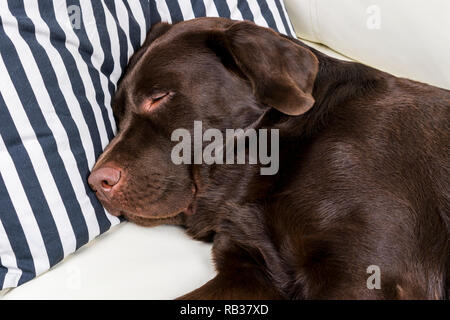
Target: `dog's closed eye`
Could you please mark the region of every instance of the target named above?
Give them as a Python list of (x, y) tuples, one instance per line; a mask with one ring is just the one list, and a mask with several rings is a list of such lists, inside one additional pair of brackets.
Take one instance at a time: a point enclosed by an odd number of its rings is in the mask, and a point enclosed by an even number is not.
[(148, 112), (154, 110), (159, 107), (170, 99), (173, 94), (174, 93), (168, 92), (160, 92), (152, 94), (148, 99), (147, 98), (144, 102), (141, 109), (145, 112)]

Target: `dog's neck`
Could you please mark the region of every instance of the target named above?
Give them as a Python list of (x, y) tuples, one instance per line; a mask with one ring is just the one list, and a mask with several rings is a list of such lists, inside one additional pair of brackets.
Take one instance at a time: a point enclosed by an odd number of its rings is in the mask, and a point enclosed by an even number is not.
[(280, 137), (290, 138), (292, 137), (296, 139), (301, 138), (310, 137), (318, 133), (322, 128), (326, 126), (330, 118), (339, 113), (339, 107), (350, 101), (354, 101), (360, 98), (374, 96), (373, 93), (377, 91), (381, 92), (386, 86), (386, 79), (393, 76), (359, 63), (344, 61), (330, 57), (296, 39), (285, 37), (298, 45), (302, 46), (311, 51), (317, 58), (319, 62), (319, 69), (315, 81), (312, 95), (316, 102), (309, 111), (302, 115), (293, 117), (281, 114), (275, 110), (271, 110), (268, 117), (263, 121), (264, 125), (272, 126), (280, 129)]
[(311, 114), (319, 114), (328, 113), (348, 101), (353, 100), (359, 97), (364, 97), (373, 92), (381, 89), (385, 87), (384, 83), (388, 74), (359, 63), (344, 61), (330, 57), (312, 48), (309, 48), (319, 61), (319, 70), (314, 85), (313, 96), (315, 100), (315, 104), (311, 110)]
[[(285, 115), (275, 109), (266, 107), (266, 111), (255, 124), (254, 128), (275, 128), (280, 130), (280, 172), (273, 176), (260, 176), (259, 169), (254, 166), (247, 173), (244, 178), (235, 167), (219, 166), (202, 168), (209, 172), (202, 176), (209, 176), (211, 180), (199, 199), (199, 207), (197, 213), (187, 219), (197, 221), (193, 223), (187, 223), (190, 234), (196, 238), (208, 238), (215, 232), (211, 230), (206, 230), (199, 226), (213, 226), (221, 214), (221, 208), (251, 206), (252, 210), (264, 207), (263, 202), (270, 199), (278, 190), (284, 173), (283, 169), (289, 161), (296, 161), (296, 155), (302, 153), (306, 144), (317, 136), (332, 118), (339, 114), (339, 107), (358, 96), (364, 97), (374, 90), (379, 90), (380, 86), (384, 86), (383, 79), (387, 76), (382, 72), (375, 72), (369, 67), (360, 64), (341, 61), (327, 56), (315, 50), (310, 48), (319, 60), (319, 70), (315, 82), (313, 93), (315, 104), (308, 112), (303, 115), (294, 117)], [(227, 195), (219, 199), (213, 198), (218, 202), (214, 205), (211, 204), (211, 193), (215, 195), (220, 194)], [(243, 194), (234, 188), (240, 184), (240, 190), (258, 190), (250, 194)], [(207, 210), (212, 207), (217, 208), (213, 213)], [(232, 210), (223, 210), (225, 215)], [(206, 222), (200, 224), (199, 220)]]

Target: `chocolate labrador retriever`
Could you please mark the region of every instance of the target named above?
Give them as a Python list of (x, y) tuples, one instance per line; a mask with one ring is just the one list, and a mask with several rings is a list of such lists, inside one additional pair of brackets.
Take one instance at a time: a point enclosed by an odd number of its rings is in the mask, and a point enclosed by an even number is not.
[[(450, 91), (393, 76), (360, 64), (333, 59), (297, 41), (251, 23), (218, 18), (203, 18), (175, 24), (159, 24), (152, 27), (142, 48), (134, 54), (115, 94), (113, 106), (119, 132), (100, 157), (89, 178), (89, 183), (107, 210), (142, 225), (181, 224), (193, 238), (213, 242), (213, 255), (218, 273), (216, 277), (198, 289), (180, 298), (187, 299), (444, 299), (449, 297), (450, 269), (450, 164), (449, 157)], [(261, 175), (262, 163), (228, 164), (198, 162), (177, 164), (173, 162), (174, 131), (183, 127), (194, 135), (194, 121), (202, 121), (203, 131), (214, 128), (224, 132), (229, 128), (277, 129), (279, 140), (268, 149), (279, 151), (279, 170), (273, 175)]]

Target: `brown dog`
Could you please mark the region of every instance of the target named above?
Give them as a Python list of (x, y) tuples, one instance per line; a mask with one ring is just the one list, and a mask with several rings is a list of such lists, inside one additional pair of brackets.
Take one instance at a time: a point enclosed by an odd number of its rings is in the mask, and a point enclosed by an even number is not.
[[(395, 77), (360, 64), (340, 61), (324, 55), (298, 41), (250, 23), (217, 18), (201, 18), (173, 25), (159, 24), (151, 29), (143, 46), (132, 58), (126, 72), (120, 81), (113, 105), (119, 131), (98, 161), (88, 181), (108, 211), (143, 225), (167, 223), (183, 225), (193, 238), (214, 242), (213, 253), (218, 275), (202, 287), (182, 297), (188, 299), (361, 299), (398, 298), (443, 299), (449, 296), (450, 272), (450, 210), (449, 155), (450, 91)], [(176, 142), (171, 140), (172, 131), (179, 128), (193, 129), (194, 120), (202, 120), (204, 129), (263, 128), (279, 130), (279, 172), (274, 175), (260, 175), (260, 165), (192, 164), (175, 165), (171, 160), (171, 152)], [(379, 272), (380, 286), (370, 287), (368, 279), (376, 268)]]

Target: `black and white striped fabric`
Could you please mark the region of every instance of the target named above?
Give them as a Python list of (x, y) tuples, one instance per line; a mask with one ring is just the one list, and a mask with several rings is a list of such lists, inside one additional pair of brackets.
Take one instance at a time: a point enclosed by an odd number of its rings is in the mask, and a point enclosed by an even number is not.
[(183, 1), (157, 0), (150, 0), (150, 14), (152, 23), (163, 21), (171, 23), (205, 16), (230, 18), (236, 20), (250, 20), (261, 26), (268, 27), (290, 36), (294, 37), (295, 33), (288, 17), (283, 0), (187, 0)]
[(0, 289), (15, 287), (39, 275), (94, 238), (121, 221), (105, 211), (87, 185), (87, 177), (97, 158), (116, 132), (110, 102), (118, 80), (130, 57), (145, 39), (145, 34), (152, 24), (160, 21), (175, 22), (203, 16), (221, 16), (238, 20), (247, 19), (289, 35), (295, 35), (281, 0), (107, 0), (101, 1), (95, 0), (0, 0)]

